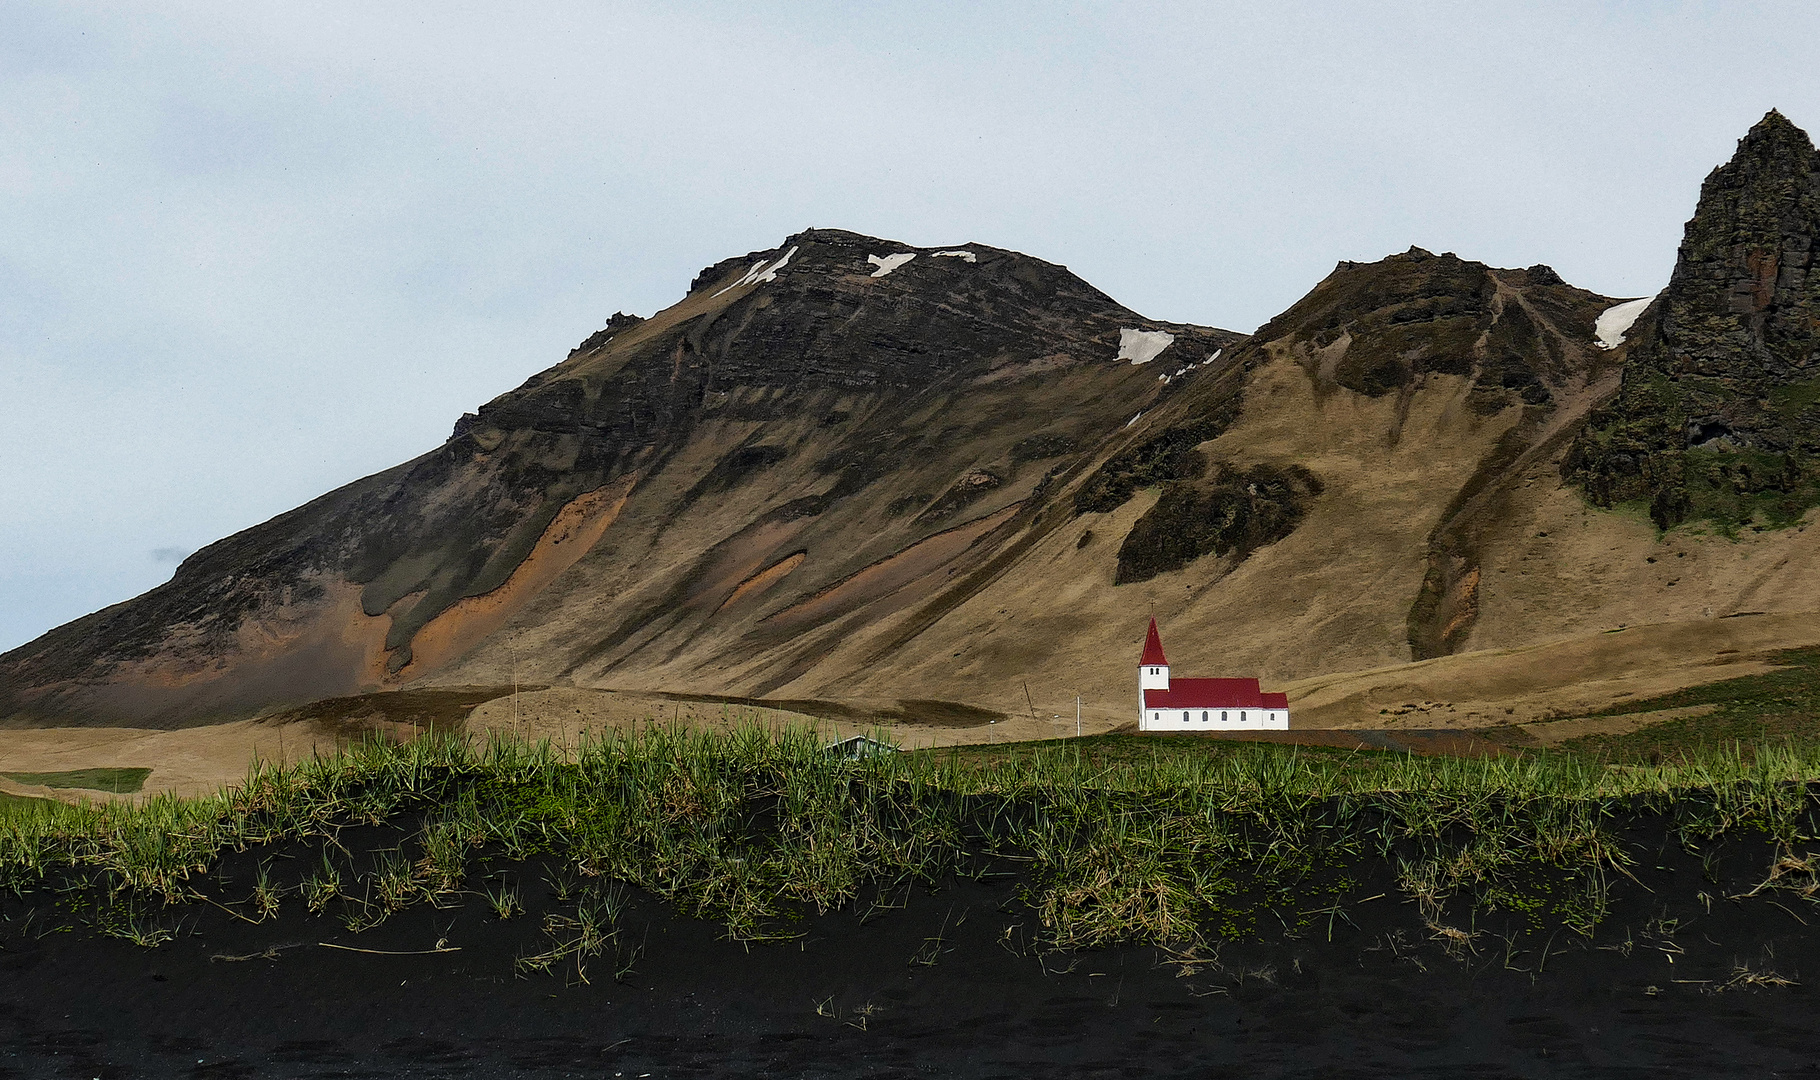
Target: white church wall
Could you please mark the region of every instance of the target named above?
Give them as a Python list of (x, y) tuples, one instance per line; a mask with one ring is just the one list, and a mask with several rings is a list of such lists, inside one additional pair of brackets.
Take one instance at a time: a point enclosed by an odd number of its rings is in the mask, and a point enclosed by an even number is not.
[(1168, 709), (1146, 708), (1140, 718), (1140, 730), (1152, 731), (1288, 730), (1288, 709)]

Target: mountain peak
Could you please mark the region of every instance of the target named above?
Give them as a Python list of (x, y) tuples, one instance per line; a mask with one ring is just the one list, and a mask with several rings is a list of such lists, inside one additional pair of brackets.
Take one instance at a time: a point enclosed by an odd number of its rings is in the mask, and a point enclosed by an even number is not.
[(1656, 523), (1665, 528), (1702, 516), (1735, 526), (1763, 514), (1772, 522), (1792, 520), (1820, 499), (1820, 413), (1801, 389), (1820, 377), (1820, 275), (1810, 273), (1820, 235), (1820, 156), (1805, 132), (1773, 109), (1740, 140), (1734, 157), (1707, 176), (1693, 217), (1688, 221), (1670, 283), (1634, 331), (1619, 398), (1597, 416), (1568, 459), (1569, 470), (1599, 504), (1649, 498)]
[[(927, 248), (836, 229), (807, 229), (770, 248), (710, 265), (677, 304), (646, 317), (618, 312), (565, 359), (461, 418), (442, 447), (200, 551), (162, 588), (0, 657), (0, 717), (108, 716), (163, 723), (246, 714), (288, 700), (397, 686), (458, 666), (473, 649), (518, 648), (508, 618), (543, 619), (525, 605), (586, 596), (552, 656), (594, 678), (663, 637), (662, 649), (705, 648), (732, 670), (768, 649), (796, 650), (900, 611), (914, 578), (921, 598), (969, 576), (1103, 446), (1125, 440), (1132, 419), (1229, 368), (1238, 333), (1142, 318), (1057, 264), (981, 243)], [(275, 659), (235, 644), (279, 625), (299, 645)], [(765, 689), (820, 661), (806, 652), (741, 684)], [(1169, 351), (1139, 358), (1124, 354), (1132, 334)]]
[(1740, 141), (1740, 148), (1780, 142), (1803, 147), (1812, 152), (1813, 146), (1807, 134), (1777, 109), (1772, 108), (1754, 125)]
[(1820, 157), (1808, 134), (1773, 108), (1740, 139), (1732, 159), (1712, 171), (1702, 186), (1701, 202), (1694, 221), (1722, 208), (1708, 205), (1714, 201), (1727, 202), (1727, 192), (1747, 193), (1750, 201), (1769, 211), (1791, 209), (1791, 204), (1820, 198), (1820, 189), (1815, 186), (1815, 173), (1820, 170)]
[[(1568, 384), (1581, 363), (1579, 352), (1596, 315), (1609, 301), (1566, 284), (1551, 268), (1499, 269), (1447, 252), (1439, 254), (1414, 246), (1371, 263), (1343, 261), (1306, 296), (1257, 331), (1258, 341), (1287, 340), (1308, 351), (1309, 363), (1335, 384), (1372, 397), (1403, 390), (1433, 375), (1461, 375), (1475, 384), (1474, 407), (1490, 414), (1518, 401), (1540, 406)], [(1320, 351), (1326, 359), (1314, 362), (1313, 351)]]

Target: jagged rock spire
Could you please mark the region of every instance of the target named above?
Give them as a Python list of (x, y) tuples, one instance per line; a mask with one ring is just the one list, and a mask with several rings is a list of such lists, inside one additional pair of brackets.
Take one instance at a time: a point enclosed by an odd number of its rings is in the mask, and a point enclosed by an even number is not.
[[(1703, 184), (1699, 207), (1686, 228), (1664, 314), (1670, 323), (1671, 349), (1699, 365), (1714, 363), (1725, 369), (1727, 353), (1743, 349), (1779, 377), (1814, 363), (1820, 346), (1820, 278), (1808, 275), (1820, 231), (1820, 157), (1806, 133), (1773, 109), (1742, 138), (1732, 159), (1712, 172)], [(1729, 324), (1697, 330), (1673, 325), (1674, 319), (1714, 318)]]
[(1820, 384), (1820, 279), (1813, 266), (1820, 240), (1820, 155), (1806, 133), (1773, 109), (1740, 140), (1733, 158), (1706, 177), (1695, 214), (1687, 224), (1670, 284), (1636, 326), (1618, 399), (1595, 415), (1567, 458), (1565, 470), (1601, 506), (1647, 498), (1654, 520), (1664, 529), (1700, 517), (1731, 527), (1762, 516), (1772, 524), (1788, 523), (1820, 500), (1820, 406), (1813, 392)]

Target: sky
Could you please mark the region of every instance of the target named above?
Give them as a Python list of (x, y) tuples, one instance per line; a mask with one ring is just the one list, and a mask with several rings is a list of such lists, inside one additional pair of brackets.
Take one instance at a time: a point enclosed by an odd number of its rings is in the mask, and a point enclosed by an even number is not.
[(698, 269), (812, 226), (844, 228), (920, 246), (984, 242), (1059, 262), (1145, 316), (1250, 331), (1304, 294), (1340, 260), (1371, 260), (1416, 245), (1502, 266), (1552, 265), (1570, 282), (1617, 298), (1651, 294), (1665, 282), (1701, 180), (1771, 106), (1820, 133), (1820, 3), (1021, 3), (657, 3), (26, 3), (0, 2), (0, 651), (164, 582), (188, 552), (442, 443), (456, 417), (555, 363), (618, 309), (647, 315), (680, 299)]

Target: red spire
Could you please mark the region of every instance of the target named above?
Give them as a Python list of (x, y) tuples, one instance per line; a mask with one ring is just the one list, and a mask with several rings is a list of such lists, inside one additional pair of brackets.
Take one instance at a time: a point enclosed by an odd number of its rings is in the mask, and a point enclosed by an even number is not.
[(1154, 617), (1150, 621), (1148, 632), (1142, 656), (1140, 662), (1140, 666), (1167, 666), (1168, 662), (1163, 650)]

